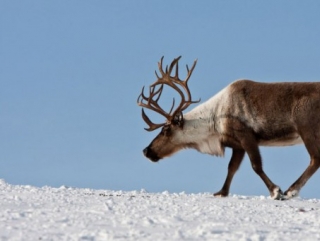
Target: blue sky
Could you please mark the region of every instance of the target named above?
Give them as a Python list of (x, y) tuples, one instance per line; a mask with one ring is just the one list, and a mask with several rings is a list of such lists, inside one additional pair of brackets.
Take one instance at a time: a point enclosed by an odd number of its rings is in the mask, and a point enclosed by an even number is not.
[[(142, 157), (142, 150), (157, 135), (156, 131), (150, 133), (143, 130), (146, 126), (141, 117), (141, 110), (135, 103), (143, 85), (147, 86), (155, 80), (154, 71), (161, 56), (165, 56), (164, 62), (168, 64), (175, 57), (182, 55), (181, 66), (192, 63), (198, 57), (198, 63), (190, 81), (190, 88), (195, 99), (201, 98), (202, 102), (236, 79), (245, 78), (266, 82), (279, 81), (320, 81), (320, 1), (115, 1), (0, 1), (0, 177), (13, 184), (48, 185), (120, 190), (134, 190), (145, 189), (151, 192), (167, 190), (171, 192), (214, 192), (220, 189), (224, 181), (230, 156), (230, 150), (223, 159), (202, 154), (192, 150), (186, 150), (155, 164)], [(265, 170), (271, 179), (285, 190), (300, 176), (309, 163), (309, 156), (302, 145), (297, 147), (275, 148), (262, 148)], [(231, 193), (247, 195), (269, 195), (261, 179), (253, 172), (247, 157), (231, 185)], [(320, 172), (318, 171), (310, 180), (301, 192), (301, 197), (320, 197)], [(181, 77), (186, 72), (181, 68)]]

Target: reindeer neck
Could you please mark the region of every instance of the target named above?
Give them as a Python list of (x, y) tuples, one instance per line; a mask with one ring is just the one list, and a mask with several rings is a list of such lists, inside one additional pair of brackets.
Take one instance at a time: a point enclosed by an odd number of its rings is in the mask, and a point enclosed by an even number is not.
[(189, 141), (195, 143), (194, 148), (203, 153), (220, 156), (224, 156), (224, 146), (221, 144), (219, 132), (221, 128), (219, 124), (215, 123), (216, 116), (221, 114), (225, 111), (223, 106), (228, 97), (227, 93), (224, 92), (227, 90), (223, 90), (205, 102), (196, 107), (192, 110), (184, 115), (184, 119), (185, 121), (183, 129), (184, 136), (183, 137), (185, 141)]
[(221, 115), (225, 110), (224, 109), (225, 104), (228, 100), (227, 101), (228, 94), (225, 92), (229, 91), (225, 88), (214, 96), (205, 102), (199, 105), (184, 115), (184, 118), (187, 125), (193, 125), (195, 129), (196, 128), (203, 129), (203, 130), (213, 134), (219, 131), (219, 128), (215, 125), (214, 120), (217, 115)]

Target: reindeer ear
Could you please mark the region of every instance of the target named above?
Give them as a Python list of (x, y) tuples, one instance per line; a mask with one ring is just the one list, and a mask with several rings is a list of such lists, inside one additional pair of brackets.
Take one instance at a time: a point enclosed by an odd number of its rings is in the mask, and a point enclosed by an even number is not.
[(178, 112), (174, 117), (173, 122), (173, 124), (178, 126), (182, 128), (184, 123), (183, 114), (182, 112)]

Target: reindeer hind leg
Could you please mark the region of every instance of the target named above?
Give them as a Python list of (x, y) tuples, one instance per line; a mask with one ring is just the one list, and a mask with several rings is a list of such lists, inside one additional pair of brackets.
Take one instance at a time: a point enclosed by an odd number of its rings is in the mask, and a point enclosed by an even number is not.
[(298, 194), (301, 189), (315, 172), (317, 171), (320, 165), (320, 114), (319, 116), (320, 108), (320, 98), (304, 98), (300, 100), (298, 108), (296, 108), (293, 114), (294, 120), (297, 127), (297, 130), (301, 137), (310, 156), (310, 164), (302, 174), (288, 189), (285, 193), (286, 198), (291, 198), (298, 195)]
[(311, 177), (318, 169), (320, 166), (320, 131), (310, 130), (305, 130), (307, 131), (302, 131), (299, 133), (303, 133), (301, 136), (302, 139), (310, 156), (310, 163), (309, 165), (303, 173), (288, 189), (284, 194), (285, 194), (285, 198), (288, 199), (294, 197), (298, 195), (301, 189)]

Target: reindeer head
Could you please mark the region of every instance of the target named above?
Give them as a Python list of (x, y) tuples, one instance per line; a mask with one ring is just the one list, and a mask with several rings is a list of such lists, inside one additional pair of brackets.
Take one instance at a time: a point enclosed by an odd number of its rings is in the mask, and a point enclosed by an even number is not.
[[(149, 97), (145, 96), (143, 87), (137, 101), (139, 106), (143, 107), (156, 112), (162, 115), (166, 118), (165, 122), (160, 124), (156, 124), (150, 121), (142, 108), (142, 119), (148, 124), (149, 128), (144, 128), (148, 131), (152, 131), (162, 127), (162, 130), (150, 144), (150, 145), (143, 150), (144, 155), (152, 161), (157, 162), (158, 160), (171, 155), (181, 149), (192, 144), (184, 143), (181, 140), (184, 124), (184, 120), (182, 112), (189, 107), (190, 104), (199, 102), (201, 100), (195, 101), (191, 101), (191, 94), (188, 87), (188, 81), (196, 65), (197, 60), (195, 60), (191, 69), (187, 68), (187, 76), (185, 80), (180, 80), (178, 76), (178, 62), (181, 57), (181, 56), (173, 60), (169, 67), (167, 65), (165, 71), (162, 69), (163, 56), (158, 64), (161, 77), (155, 72), (157, 78), (156, 82), (151, 85), (149, 89)], [(177, 108), (174, 109), (175, 101), (173, 98), (173, 103), (169, 113), (163, 110), (158, 103), (163, 90), (164, 84), (174, 89), (181, 97), (181, 101)], [(170, 74), (175, 66), (175, 75), (173, 76)], [(183, 92), (179, 87), (180, 85), (187, 95), (187, 98)]]

